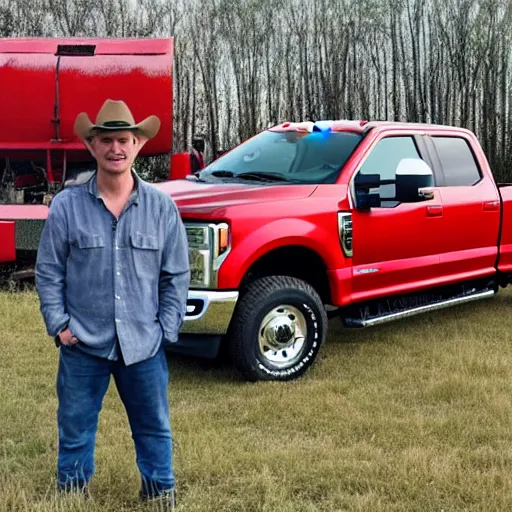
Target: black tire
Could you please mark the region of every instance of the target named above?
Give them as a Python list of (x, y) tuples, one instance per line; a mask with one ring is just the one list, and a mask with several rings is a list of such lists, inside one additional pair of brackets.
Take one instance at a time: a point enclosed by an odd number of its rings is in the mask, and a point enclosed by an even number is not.
[[(237, 305), (229, 334), (229, 350), (232, 363), (247, 381), (269, 380), (286, 381), (295, 379), (304, 374), (313, 363), (325, 339), (328, 323), (327, 316), (319, 295), (311, 285), (299, 279), (287, 276), (271, 276), (256, 280), (250, 284)], [(276, 339), (282, 340), (281, 335), (287, 336), (292, 330), (294, 339), (297, 332), (302, 333), (303, 329), (295, 330), (296, 325), (306, 326), (305, 336), (301, 336), (299, 342), (290, 347), (275, 351), (260, 349), (260, 339), (266, 340), (262, 333), (273, 332), (270, 328), (266, 330), (262, 328), (262, 322), (271, 317), (276, 311), (275, 322), (292, 322), (294, 326), (291, 330), (284, 325), (284, 332), (279, 326)], [(288, 353), (295, 353), (286, 364)], [(277, 359), (284, 354), (284, 360), (274, 361), (270, 359)], [(264, 325), (271, 325), (270, 321)]]

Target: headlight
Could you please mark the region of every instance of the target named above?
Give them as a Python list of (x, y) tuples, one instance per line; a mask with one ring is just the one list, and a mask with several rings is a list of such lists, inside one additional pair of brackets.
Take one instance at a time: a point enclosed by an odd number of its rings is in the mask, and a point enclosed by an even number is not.
[(191, 270), (191, 286), (201, 288), (215, 288), (217, 285), (217, 273), (230, 248), (229, 231), (228, 225), (224, 223), (220, 224), (207, 224), (185, 223), (189, 248), (189, 255)]
[(198, 247), (200, 248), (207, 244), (208, 232), (206, 227), (201, 227), (187, 226), (186, 230), (187, 232), (187, 236), (188, 242), (191, 247)]

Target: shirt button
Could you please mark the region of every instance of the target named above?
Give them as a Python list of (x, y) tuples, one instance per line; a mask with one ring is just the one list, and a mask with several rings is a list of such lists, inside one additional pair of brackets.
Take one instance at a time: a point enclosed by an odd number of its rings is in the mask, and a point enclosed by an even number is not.
[(121, 320), (119, 319), (115, 319), (116, 324), (117, 323), (121, 323)]
[(119, 276), (121, 275), (120, 272), (116, 272), (116, 275)]
[(116, 248), (117, 251), (119, 248), (119, 246), (114, 247)]
[(118, 300), (120, 300), (120, 296), (116, 295), (115, 298)]

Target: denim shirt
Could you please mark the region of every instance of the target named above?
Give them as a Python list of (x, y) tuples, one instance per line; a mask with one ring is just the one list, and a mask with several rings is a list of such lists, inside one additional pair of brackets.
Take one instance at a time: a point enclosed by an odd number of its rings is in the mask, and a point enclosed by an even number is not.
[(64, 189), (54, 197), (41, 235), (36, 264), (36, 285), (40, 300), (41, 312), (49, 335), (54, 337), (67, 327), (79, 341), (77, 347), (93, 355), (114, 360), (119, 359), (119, 348), (127, 366), (154, 356), (162, 341), (175, 342), (184, 319), (190, 278), (190, 270), (186, 232), (177, 208), (172, 199), (134, 174), (136, 188), (118, 219), (107, 209), (97, 190), (96, 173), (87, 183)]

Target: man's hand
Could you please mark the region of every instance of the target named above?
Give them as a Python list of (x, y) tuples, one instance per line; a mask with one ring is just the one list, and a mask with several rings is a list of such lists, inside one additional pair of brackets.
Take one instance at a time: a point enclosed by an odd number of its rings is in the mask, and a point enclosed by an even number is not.
[(66, 346), (71, 346), (76, 344), (79, 340), (73, 335), (69, 329), (65, 329), (64, 331), (59, 334), (59, 338), (62, 344)]

